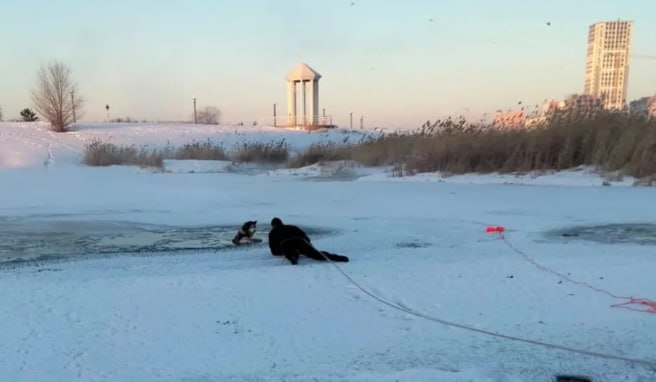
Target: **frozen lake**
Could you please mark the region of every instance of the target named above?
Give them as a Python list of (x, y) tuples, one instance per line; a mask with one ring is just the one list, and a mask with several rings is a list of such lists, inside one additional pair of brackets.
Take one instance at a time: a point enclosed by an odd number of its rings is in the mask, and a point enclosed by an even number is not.
[[(32, 126), (1, 124), (12, 138), (0, 148), (0, 161), (27, 168), (0, 170), (0, 244), (4, 261), (52, 256), (44, 263), (0, 268), (0, 376), (6, 381), (151, 381), (155, 382), (310, 381), (553, 382), (557, 374), (587, 375), (595, 382), (651, 382), (656, 380), (656, 368), (518, 343), (438, 324), (385, 306), (365, 294), (329, 264), (302, 258), (297, 267), (270, 254), (266, 245), (220, 250), (245, 220), (258, 220), (258, 236), (265, 240), (269, 222), (274, 215), (308, 230), (318, 248), (349, 256), (352, 261), (339, 267), (365, 289), (395, 304), (473, 328), (585, 350), (655, 362), (656, 320), (653, 314), (612, 307), (622, 301), (569, 282), (526, 261), (485, 228), (489, 225), (506, 226), (506, 239), (540, 265), (617, 295), (656, 299), (654, 246), (650, 244), (656, 209), (654, 188), (600, 187), (601, 180), (576, 171), (533, 179), (473, 175), (445, 178), (433, 173), (411, 178), (391, 178), (379, 168), (346, 182), (323, 176), (320, 182), (302, 180), (323, 174), (316, 168), (239, 174), (205, 163), (174, 163), (175, 172), (165, 173), (133, 168), (87, 168), (76, 164), (81, 138), (114, 134), (113, 126), (102, 126), (53, 137)], [(185, 130), (184, 126), (117, 127), (117, 141), (165, 141)], [(294, 134), (296, 146), (321, 139), (321, 135)], [(50, 143), (54, 156), (53, 166), (42, 166)], [(221, 131), (207, 132), (220, 141)], [(87, 262), (61, 260), (90, 257)], [(193, 132), (175, 139), (187, 141)]]

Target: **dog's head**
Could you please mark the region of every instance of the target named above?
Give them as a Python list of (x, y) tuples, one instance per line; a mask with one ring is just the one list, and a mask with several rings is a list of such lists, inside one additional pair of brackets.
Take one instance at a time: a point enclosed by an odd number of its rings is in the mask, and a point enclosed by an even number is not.
[(243, 224), (241, 228), (241, 232), (248, 237), (252, 237), (256, 231), (257, 220), (252, 220), (254, 221), (247, 221)]

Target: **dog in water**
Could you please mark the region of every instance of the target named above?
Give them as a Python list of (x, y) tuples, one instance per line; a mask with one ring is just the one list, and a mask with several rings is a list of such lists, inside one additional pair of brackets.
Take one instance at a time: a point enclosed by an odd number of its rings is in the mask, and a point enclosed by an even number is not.
[(250, 244), (262, 242), (262, 240), (254, 237), (257, 227), (257, 220), (251, 221), (249, 220), (244, 223), (235, 236), (232, 240), (233, 244), (237, 245)]

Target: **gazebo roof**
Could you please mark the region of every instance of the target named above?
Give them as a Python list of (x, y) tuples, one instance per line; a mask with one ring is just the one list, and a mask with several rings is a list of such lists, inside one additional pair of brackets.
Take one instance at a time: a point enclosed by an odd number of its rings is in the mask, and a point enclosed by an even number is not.
[(301, 62), (287, 77), (287, 81), (302, 81), (319, 80), (322, 76), (305, 63)]

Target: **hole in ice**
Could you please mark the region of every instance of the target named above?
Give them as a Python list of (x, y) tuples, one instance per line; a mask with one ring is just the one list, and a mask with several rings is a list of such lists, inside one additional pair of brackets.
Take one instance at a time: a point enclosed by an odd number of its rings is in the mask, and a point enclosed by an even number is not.
[(569, 240), (585, 240), (609, 244), (626, 243), (630, 243), (646, 245), (656, 245), (656, 224), (644, 223), (622, 223), (620, 224), (611, 224), (569, 227), (562, 229), (558, 229), (547, 232), (547, 236), (552, 239)]
[[(36, 220), (27, 218), (0, 219), (0, 268), (35, 265), (56, 261), (73, 259), (131, 254), (149, 255), (190, 251), (213, 251), (234, 248), (231, 240), (243, 222), (237, 222), (233, 225), (181, 227), (122, 221), (44, 220)], [(303, 226), (309, 236), (317, 237), (333, 232), (326, 229)], [(266, 237), (270, 226), (259, 225), (255, 237), (261, 238), (264, 242), (253, 245), (266, 246)]]

